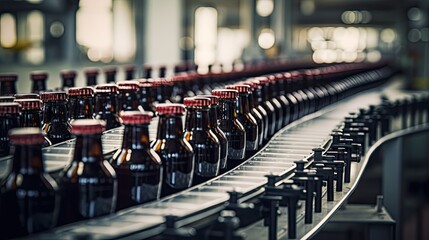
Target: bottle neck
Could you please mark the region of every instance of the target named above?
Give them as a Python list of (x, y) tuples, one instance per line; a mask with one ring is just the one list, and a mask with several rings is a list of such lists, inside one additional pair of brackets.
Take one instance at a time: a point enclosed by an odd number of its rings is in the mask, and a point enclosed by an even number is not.
[(122, 148), (125, 149), (149, 149), (150, 147), (149, 135), (148, 124), (143, 124), (145, 125), (125, 125), (123, 142), (122, 143)]
[(249, 103), (249, 95), (246, 93), (241, 93), (237, 102), (237, 112), (243, 114), (248, 114), (250, 112)]
[(198, 131), (205, 130), (205, 131), (210, 129), (211, 125), (210, 126), (209, 111), (210, 109), (207, 107), (203, 108), (188, 108), (188, 111), (186, 116), (185, 127), (186, 131)]
[(46, 91), (46, 80), (33, 80), (33, 83), (32, 90), (34, 93), (38, 93), (42, 91)]
[(0, 96), (4, 96), (17, 94), (16, 93), (16, 89), (15, 82), (11, 81), (2, 81), (0, 85)]
[(75, 86), (75, 80), (76, 79), (72, 78), (66, 77), (68, 78), (63, 78), (63, 88), (70, 88)]
[(210, 125), (213, 128), (217, 128), (218, 126), (217, 122), (218, 118), (218, 115), (217, 114), (219, 106), (217, 105), (215, 105), (211, 107), (209, 111)]
[(269, 101), (270, 97), (269, 85), (268, 84), (264, 84), (263, 83), (261, 92), (262, 96), (262, 100), (265, 101)]
[(183, 125), (182, 116), (180, 115), (161, 115), (160, 117), (159, 115), (159, 120), (157, 134), (157, 139), (181, 139), (183, 136)]
[(152, 92), (152, 88), (148, 87), (142, 87), (140, 90), (140, 103), (142, 106), (146, 111), (150, 111), (151, 110), (151, 106), (153, 103)]
[(237, 100), (235, 99), (220, 99), (219, 104), (220, 105), (219, 109), (219, 113), (220, 119), (227, 120), (235, 120), (237, 115), (236, 110), (236, 104)]
[(103, 93), (99, 94), (96, 94), (95, 99), (95, 107), (94, 112), (99, 115), (112, 114), (118, 113), (117, 112), (117, 100), (116, 96), (110, 93)]
[(91, 118), (93, 117), (92, 98), (93, 97), (85, 96), (81, 96), (76, 99), (76, 104), (74, 105), (74, 109), (72, 109), (73, 113), (72, 119), (86, 119)]
[(93, 135), (77, 135), (76, 138), (75, 149), (74, 154), (73, 161), (82, 162), (89, 162), (87, 163), (95, 162), (99, 162), (103, 161), (103, 157), (101, 139), (101, 134), (95, 134)]
[(66, 102), (64, 101), (59, 101), (55, 102), (47, 102), (45, 106), (44, 114), (43, 119), (44, 119), (44, 123), (63, 123), (67, 122), (67, 109)]
[(41, 111), (39, 110), (24, 110), (22, 111), (21, 122), (22, 123), (21, 126), (24, 127), (36, 127), (40, 128), (41, 126), (41, 122), (40, 115)]
[(254, 97), (253, 91), (252, 93), (251, 91), (248, 95), (249, 109), (251, 109), (255, 108)]
[(24, 175), (41, 174), (45, 172), (42, 157), (42, 147), (39, 143), (34, 145), (15, 145), (14, 157), (12, 167), (12, 172), (19, 173)]
[(97, 85), (97, 83), (96, 76), (88, 76), (87, 79), (87, 86), (93, 86)]

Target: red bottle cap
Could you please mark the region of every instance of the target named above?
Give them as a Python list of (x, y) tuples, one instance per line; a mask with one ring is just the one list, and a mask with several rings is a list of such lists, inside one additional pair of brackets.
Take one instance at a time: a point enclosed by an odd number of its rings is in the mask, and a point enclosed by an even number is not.
[(199, 95), (199, 97), (209, 98), (211, 100), (210, 105), (218, 105), (219, 103), (219, 97), (212, 95)]
[(233, 89), (238, 91), (238, 93), (249, 93), (251, 89), (252, 88), (248, 85), (240, 84), (241, 85), (236, 84), (238, 85), (229, 85), (225, 87), (228, 89)]
[(152, 82), (153, 86), (157, 87), (161, 87), (167, 85), (163, 83), (166, 81), (164, 78), (156, 78), (155, 80), (154, 78)]
[(18, 79), (18, 75), (15, 73), (2, 73), (4, 74), (0, 74), (0, 81), (16, 81)]
[(156, 110), (160, 115), (177, 114), (183, 114), (185, 111), (185, 107), (183, 104), (165, 103), (161, 103), (163, 104), (159, 104), (156, 106)]
[(68, 95), (73, 96), (92, 96), (94, 93), (94, 89), (91, 87), (73, 87), (68, 89)]
[(139, 88), (139, 83), (138, 81), (130, 80), (128, 81), (123, 81), (117, 82), (118, 87), (119, 91), (126, 90), (138, 90)]
[(140, 111), (122, 111), (120, 115), (121, 118), (124, 125), (125, 124), (131, 125), (138, 124), (149, 124), (152, 118), (152, 115), (154, 115), (150, 112), (144, 112), (144, 113)]
[(19, 103), (21, 106), (22, 110), (41, 110), (43, 105), (43, 102), (39, 99), (15, 99), (15, 101), (13, 102)]
[(73, 120), (71, 123), (72, 128), (71, 129), (71, 133), (72, 133), (76, 135), (82, 135), (101, 134), (105, 129), (105, 122), (101, 120), (87, 119), (76, 119), (78, 120)]
[(45, 140), (45, 139), (42, 132), (40, 128), (27, 127), (29, 128), (16, 128), (9, 131), (9, 138), (12, 144), (17, 145), (26, 145), (43, 144)]
[(4, 103), (0, 103), (0, 115), (13, 114), (19, 113), (21, 107), (19, 103), (11, 102), (8, 102)]
[(62, 70), (60, 73), (61, 77), (64, 78), (75, 78), (77, 76), (77, 72), (73, 70)]
[(84, 72), (87, 77), (92, 76), (97, 76), (99, 72), (100, 71), (96, 68), (88, 68), (84, 70)]
[(48, 73), (44, 71), (34, 71), (30, 73), (30, 76), (31, 80), (36, 81), (42, 80), (42, 81), (47, 79), (48, 77)]
[(253, 79), (255, 83), (257, 83), (259, 85), (268, 85), (270, 83), (270, 79), (269, 78), (265, 76), (260, 76), (262, 77), (257, 77)]
[(115, 84), (101, 84), (96, 86), (95, 87), (95, 93), (117, 93), (118, 91), (118, 86)]
[(26, 93), (22, 94), (16, 94), (14, 95), (15, 99), (40, 99), (40, 95), (39, 94), (29, 93)]
[(15, 97), (11, 96), (0, 96), (0, 102), (13, 102), (15, 99)]
[(227, 89), (214, 89), (213, 91), (212, 89), (212, 94), (219, 97), (219, 98), (224, 99), (233, 99), (237, 98), (238, 94), (238, 92), (237, 90)]
[(194, 97), (188, 97), (184, 98), (184, 105), (188, 107), (209, 107), (211, 103), (211, 99), (209, 98), (198, 96)]
[[(139, 81), (139, 87), (142, 88), (150, 88), (154, 86), (153, 83), (153, 81)], [(150, 80), (152, 80), (151, 78)]]
[(61, 101), (66, 101), (67, 99), (67, 93), (65, 92), (44, 92), (42, 93), (41, 93), (40, 97), (43, 102)]

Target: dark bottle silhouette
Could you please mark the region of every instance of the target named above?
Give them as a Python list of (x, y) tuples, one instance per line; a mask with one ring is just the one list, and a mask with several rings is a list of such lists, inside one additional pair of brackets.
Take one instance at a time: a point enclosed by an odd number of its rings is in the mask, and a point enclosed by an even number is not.
[(269, 98), (268, 93), (268, 87), (269, 81), (267, 77), (258, 77), (253, 80), (261, 87), (257, 89), (257, 91), (259, 104), (266, 110), (269, 122), (268, 127), (268, 136), (270, 137), (275, 134), (278, 124), (278, 120), (279, 120), (277, 116), (278, 112), (278, 108), (273, 105)]
[(267, 112), (263, 106), (261, 105), (262, 101), (262, 96), (261, 91), (262, 87), (260, 86), (259, 81), (255, 81), (252, 79), (245, 81), (244, 83), (249, 85), (252, 86), (253, 92), (252, 90), (254, 109), (253, 113), (259, 113), (261, 116), (263, 120), (264, 129), (263, 130), (263, 141), (260, 143), (262, 144), (268, 141), (269, 137), (270, 123), (270, 119)]
[(191, 144), (195, 157), (195, 162), (193, 184), (196, 185), (206, 181), (218, 175), (220, 167), (220, 141), (211, 129), (209, 114), (211, 100), (209, 98), (201, 97), (193, 97), (191, 98), (185, 98), (184, 103), (187, 109), (184, 138)]
[(209, 116), (210, 124), (209, 124), (211, 129), (218, 139), (220, 143), (220, 171), (222, 172), (226, 169), (227, 165), (228, 147), (228, 140), (224, 132), (219, 128), (218, 123), (218, 115), (219, 101), (219, 97), (212, 95), (200, 95), (200, 97), (203, 97), (208, 98), (211, 100), (210, 105)]
[(139, 88), (138, 92), (139, 104), (143, 109), (144, 111), (148, 111), (154, 113), (155, 113), (156, 110), (154, 104), (154, 95), (156, 98), (156, 90), (152, 82), (153, 81), (147, 81), (146, 79), (142, 79), (144, 80), (139, 81)]
[(238, 98), (236, 111), (237, 113), (237, 118), (243, 125), (245, 129), (246, 133), (246, 154), (249, 155), (253, 154), (258, 148), (258, 125), (256, 119), (250, 111), (249, 104), (249, 97), (250, 87), (247, 85), (240, 85), (229, 85), (225, 87), (228, 89), (233, 89), (238, 91), (239, 96)]
[(106, 83), (112, 83), (116, 82), (116, 80), (117, 68), (114, 66), (109, 66), (104, 68), (104, 73), (106, 77)]
[(181, 104), (158, 104), (156, 108), (159, 118), (156, 140), (152, 143), (152, 147), (161, 158), (163, 169), (163, 180), (161, 192), (161, 196), (166, 196), (180, 191), (190, 187), (192, 185), (192, 181), (194, 170), (194, 153), (191, 146), (188, 141), (185, 140), (183, 134), (183, 124), (182, 117), (185, 112), (185, 107)]
[(48, 73), (43, 71), (34, 71), (30, 73), (30, 78), (32, 81), (32, 90), (30, 90), (34, 93), (39, 93), (43, 92), (47, 90), (47, 84), (46, 82), (48, 78)]
[(41, 94), (41, 99), (44, 103), (43, 116), (43, 124), (42, 129), (45, 134), (50, 141), (54, 144), (65, 141), (71, 139), (70, 126), (68, 122), (67, 115), (67, 94), (64, 92), (45, 92)]
[(291, 98), (295, 98), (297, 102), (298, 110), (298, 118), (300, 118), (305, 115), (308, 111), (309, 106), (307, 97), (302, 91), (298, 91), (299, 89), (297, 88), (299, 88), (298, 84), (295, 84), (292, 74), (288, 72), (284, 73), (284, 76), (286, 91), (290, 97)]
[(143, 73), (143, 78), (148, 79), (152, 78), (152, 67), (146, 64), (144, 64), (142, 65)]
[(89, 119), (94, 118), (94, 112), (93, 107), (94, 103), (94, 89), (91, 87), (76, 87), (68, 89), (68, 94), (71, 99), (70, 102), (74, 102), (68, 105), (71, 107), (69, 108), (70, 114), (70, 120), (83, 119)]
[(61, 207), (59, 217), (59, 224), (61, 225), (84, 219), (89, 219), (113, 213), (116, 207), (117, 191), (117, 180), (115, 171), (109, 162), (103, 159), (103, 155), (101, 137), (104, 130), (104, 121), (89, 119), (81, 119), (73, 121), (72, 126), (72, 132), (76, 137), (74, 153), (72, 160), (64, 169), (60, 175), (59, 181), (61, 192)]
[(154, 150), (150, 148), (150, 143), (148, 127), (152, 117), (151, 113), (143, 113), (139, 111), (124, 111), (121, 116), (122, 121), (125, 126), (124, 135), (122, 142), (122, 146), (113, 156), (111, 163), (117, 174), (118, 180), (118, 189), (117, 210), (122, 209), (139, 204), (158, 199), (160, 197), (163, 171), (160, 157)]
[(268, 97), (272, 99), (273, 103), (278, 103), (282, 111), (281, 110), (282, 116), (282, 121), (280, 125), (278, 125), (278, 130), (290, 123), (291, 119), (291, 108), (290, 104), (288, 100), (282, 91), (278, 86), (279, 77), (281, 79), (284, 77), (280, 74), (281, 75), (272, 75), (274, 74), (267, 76), (270, 81), (268, 92), (270, 93)]
[(22, 236), (46, 230), (55, 226), (57, 221), (59, 205), (59, 196), (58, 187), (56, 183), (45, 171), (41, 149), (44, 142), (43, 134), (39, 128), (22, 128), (10, 130), (10, 140), (15, 148), (11, 169), (9, 173), (1, 183), (0, 192), (0, 226), (1, 238), (8, 239)]
[(241, 122), (237, 118), (236, 106), (238, 98), (238, 91), (229, 89), (216, 89), (212, 90), (212, 94), (219, 97), (219, 126), (226, 136), (228, 140), (228, 170), (242, 162), (245, 158), (246, 140), (246, 133), (244, 128)]
[(16, 88), (16, 82), (18, 78), (18, 75), (14, 73), (2, 73), (4, 74), (0, 74), (0, 96), (12, 96), (17, 93)]
[[(41, 111), (43, 104), (43, 102), (39, 99), (15, 99), (15, 102), (19, 103), (21, 106), (21, 116), (20, 127), (34, 127), (40, 129), (41, 129)], [(45, 136), (44, 135), (44, 140), (43, 147), (49, 146), (52, 145), (51, 141)]]
[(10, 154), (10, 144), (9, 137), (8, 133), (10, 129), (17, 128), (20, 126), (20, 105), (17, 103), (6, 102), (8, 103), (0, 103), (0, 157), (6, 156)]
[(263, 146), (264, 141), (265, 121), (269, 122), (268, 121), (268, 117), (266, 115), (264, 119), (264, 117), (260, 112), (255, 104), (255, 99), (254, 95), (255, 87), (257, 87), (254, 83), (248, 82), (243, 82), (243, 84), (249, 86), (250, 88), (249, 95), (248, 93), (249, 108), (252, 115), (255, 119), (257, 123), (258, 127), (258, 149)]
[(118, 112), (124, 111), (137, 110), (138, 110), (139, 104), (138, 94), (139, 88), (139, 82), (137, 81), (121, 81), (117, 83), (119, 91), (118, 100)]
[(135, 67), (136, 69), (135, 65), (131, 65), (133, 64), (129, 65), (125, 65), (124, 68), (125, 76), (125, 80), (131, 80), (135, 78)]
[(289, 118), (287, 122), (284, 123), (287, 124), (298, 119), (299, 117), (299, 104), (296, 98), (291, 94), (290, 94), (289, 90), (286, 86), (285, 80), (284, 78), (284, 74), (279, 73), (275, 75), (276, 81), (275, 86), (278, 90), (278, 95), (281, 99), (285, 98), (288, 103), (289, 111)]
[(40, 99), (40, 95), (39, 94), (31, 93), (26, 93), (22, 94), (16, 94), (14, 95), (15, 99)]
[(164, 78), (166, 77), (167, 67), (165, 65), (161, 65), (160, 67), (159, 65), (158, 73), (158, 77), (160, 78)]
[(118, 115), (118, 87), (114, 84), (100, 84), (95, 87), (95, 94), (94, 96), (95, 100), (94, 111), (95, 119), (102, 120), (106, 121), (106, 130), (112, 129), (120, 126), (120, 119)]
[(62, 70), (60, 73), (62, 80), (62, 90), (65, 91), (69, 89), (70, 88), (75, 87), (75, 79), (77, 75), (77, 72), (73, 70)]
[(86, 78), (86, 86), (93, 86), (97, 85), (97, 79), (99, 72), (99, 70), (95, 68), (88, 68), (84, 71)]

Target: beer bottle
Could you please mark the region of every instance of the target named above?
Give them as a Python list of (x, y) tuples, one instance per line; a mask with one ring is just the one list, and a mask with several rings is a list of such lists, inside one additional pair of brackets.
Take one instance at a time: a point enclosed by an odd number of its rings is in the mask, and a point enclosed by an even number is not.
[(226, 136), (228, 140), (228, 170), (242, 162), (245, 158), (246, 140), (246, 133), (244, 128), (241, 122), (237, 119), (236, 104), (238, 96), (238, 91), (229, 89), (213, 89), (212, 94), (219, 97), (219, 126)]
[(210, 102), (212, 101), (208, 98), (202, 97), (193, 97), (191, 98), (185, 98), (184, 103), (187, 109), (185, 125), (185, 139), (191, 144), (195, 157), (195, 162), (193, 184), (196, 185), (204, 182), (218, 175), (219, 174), (220, 160), (220, 141), (211, 129), (209, 118)]
[(254, 83), (250, 82), (244, 82), (242, 83), (250, 87), (250, 90), (248, 95), (249, 103), (249, 109), (256, 121), (258, 126), (258, 149), (263, 145), (265, 138), (264, 140), (265, 125), (265, 121), (269, 121), (266, 115), (264, 119), (264, 117), (260, 112), (255, 103), (255, 96), (254, 92), (256, 87)]
[(154, 150), (150, 148), (149, 130), (148, 129), (152, 116), (150, 113), (143, 113), (139, 111), (124, 111), (121, 116), (122, 121), (125, 126), (124, 131), (124, 136), (122, 142), (122, 146), (113, 156), (111, 163), (117, 173), (118, 181), (118, 191), (117, 210), (123, 209), (135, 205), (158, 199), (160, 197), (163, 171), (160, 157)]
[(8, 102), (6, 103), (0, 103), (0, 157), (6, 156), (10, 154), (10, 144), (9, 137), (8, 133), (10, 129), (17, 128), (20, 126), (20, 105), (17, 103)]
[(109, 66), (104, 68), (104, 72), (106, 76), (106, 83), (112, 83), (116, 82), (116, 76), (117, 70), (115, 66)]
[(30, 73), (30, 77), (32, 81), (32, 92), (34, 93), (38, 93), (43, 92), (47, 90), (46, 83), (48, 77), (48, 73), (43, 71), (34, 71)]
[(185, 107), (181, 104), (159, 104), (155, 107), (159, 117), (156, 140), (152, 143), (152, 147), (161, 158), (161, 160), (163, 167), (163, 181), (161, 189), (161, 196), (166, 196), (180, 191), (190, 187), (192, 183), (194, 168), (194, 153), (192, 148), (188, 141), (183, 137), (183, 124), (182, 117), (185, 112)]
[(262, 104), (263, 101), (261, 92), (262, 90), (261, 84), (253, 79), (248, 79), (250, 80), (245, 81), (245, 84), (248, 84), (252, 86), (254, 90), (252, 94), (253, 94), (253, 101), (255, 106), (255, 110), (260, 113), (263, 119), (264, 125), (264, 142), (268, 141), (269, 137), (269, 133), (271, 128), (270, 121), (272, 119), (272, 114), (270, 114), (271, 118), (270, 118), (268, 113), (267, 111)]
[(70, 88), (68, 91), (68, 95), (73, 98), (72, 99), (73, 103), (69, 105), (70, 107), (69, 112), (70, 110), (70, 120), (81, 119), (89, 119), (94, 117), (93, 105), (93, 101), (94, 89), (91, 87), (73, 87), (75, 88)]
[(278, 128), (277, 131), (284, 127), (285, 126), (290, 122), (290, 106), (289, 102), (285, 96), (284, 95), (280, 95), (280, 90), (277, 86), (277, 75), (268, 75), (269, 82), (269, 86), (268, 90), (269, 96), (273, 104), (281, 109), (282, 118), (282, 122), (279, 122)]
[(95, 87), (95, 105), (94, 109), (95, 119), (102, 120), (106, 121), (106, 130), (112, 129), (120, 126), (120, 119), (118, 115), (117, 101), (118, 91), (118, 87), (114, 84), (100, 84)]
[(12, 96), (17, 93), (16, 88), (16, 82), (18, 78), (18, 75), (14, 73), (3, 73), (5, 74), (0, 74), (0, 96)]
[(134, 79), (135, 73), (135, 65), (126, 65), (125, 67), (124, 65), (125, 79), (126, 80), (130, 80)]
[(298, 92), (298, 85), (294, 83), (293, 78), (291, 73), (287, 72), (285, 74), (284, 72), (285, 87), (289, 97), (291, 98), (295, 98), (297, 103), (297, 111), (298, 109), (297, 115), (298, 115), (297, 119), (300, 118), (306, 114), (308, 108), (307, 97), (305, 94), (301, 95), (302, 92)]
[(264, 108), (267, 112), (269, 120), (269, 130), (268, 134), (270, 137), (275, 134), (278, 129), (279, 124), (282, 122), (282, 117), (281, 106), (279, 106), (271, 101), (269, 93), (269, 88), (270, 80), (266, 77), (257, 77), (256, 79), (255, 77), (255, 82), (259, 84), (261, 87), (261, 92), (257, 91), (260, 95), (260, 99), (263, 101), (259, 103), (264, 107)]
[(62, 80), (62, 90), (65, 91), (69, 89), (70, 88), (75, 87), (75, 79), (77, 75), (76, 71), (72, 70), (62, 70), (60, 73)]
[(144, 64), (143, 63), (142, 69), (143, 67), (143, 78), (148, 79), (150, 79), (152, 76), (152, 67), (148, 65)]
[(74, 152), (72, 160), (64, 169), (60, 174), (59, 182), (61, 191), (61, 207), (59, 217), (59, 224), (61, 225), (84, 219), (89, 219), (110, 214), (115, 210), (117, 195), (117, 182), (116, 173), (108, 161), (103, 159), (102, 144), (101, 137), (104, 130), (104, 122), (92, 119), (81, 119), (73, 121), (72, 126), (72, 133), (76, 136), (76, 140)]
[(145, 79), (141, 80), (143, 81), (139, 81), (139, 93), (138, 97), (140, 101), (139, 102), (140, 106), (145, 110), (143, 111), (148, 111), (154, 113), (155, 113), (156, 110), (153, 103), (154, 103), (154, 99), (153, 97), (156, 93), (153, 84)]
[(99, 72), (99, 70), (95, 68), (89, 68), (85, 69), (86, 82), (86, 86), (93, 86), (97, 85), (97, 79)]
[(159, 65), (159, 70), (158, 74), (159, 78), (165, 78), (166, 76), (167, 69), (165, 65), (161, 65), (160, 67)]
[(279, 73), (275, 75), (275, 86), (278, 90), (278, 97), (281, 99), (286, 99), (289, 109), (289, 117), (285, 125), (298, 119), (299, 111), (299, 106), (298, 102), (295, 97), (291, 94), (290, 94), (289, 90), (286, 86), (284, 75), (280, 73)]
[(119, 91), (118, 100), (118, 112), (125, 111), (134, 110), (138, 110), (139, 105), (139, 101), (138, 96), (139, 85), (138, 81), (121, 81), (117, 83)]
[(67, 120), (67, 94), (64, 92), (45, 92), (41, 94), (41, 99), (44, 103), (43, 116), (43, 124), (42, 129), (45, 134), (50, 141), (54, 144), (65, 141), (71, 139), (70, 126)]
[(44, 138), (40, 128), (19, 128), (10, 131), (10, 140), (15, 149), (13, 155), (11, 170), (2, 182), (0, 189), (0, 227), (1, 237), (6, 239), (18, 237), (29, 234), (39, 232), (54, 227), (57, 221), (59, 206), (59, 193), (57, 183), (45, 171), (42, 153), (41, 149), (44, 142)]

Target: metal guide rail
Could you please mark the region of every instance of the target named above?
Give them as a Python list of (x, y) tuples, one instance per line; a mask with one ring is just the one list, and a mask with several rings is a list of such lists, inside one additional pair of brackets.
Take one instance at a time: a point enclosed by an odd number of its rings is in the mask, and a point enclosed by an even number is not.
[[(166, 217), (175, 216), (173, 227), (177, 228), (189, 225), (207, 217), (218, 213), (226, 208), (226, 204), (230, 199), (230, 192), (236, 192), (239, 196), (239, 203), (252, 199), (263, 194), (267, 180), (266, 175), (271, 174), (279, 176), (278, 181), (283, 181), (293, 176), (295, 166), (294, 161), (302, 159), (312, 161), (312, 149), (316, 147), (328, 147), (331, 142), (331, 131), (342, 124), (342, 120), (351, 112), (356, 112), (361, 108), (365, 108), (372, 104), (379, 104), (381, 95), (387, 96), (391, 99), (409, 97), (409, 93), (399, 91), (395, 84), (389, 84), (382, 87), (365, 91), (298, 120), (290, 124), (274, 135), (267, 145), (252, 157), (234, 169), (210, 181), (157, 201), (130, 208), (109, 216), (80, 222), (57, 228), (45, 233), (29, 236), (33, 239), (73, 239), (81, 237), (88, 237), (92, 239), (131, 238), (148, 238), (162, 233), (167, 228)], [(312, 224), (304, 224), (303, 209), (298, 209), (297, 216), (297, 238), (307, 238), (316, 232), (341, 204), (346, 200), (357, 181), (362, 170), (366, 163), (362, 162), (351, 164), (351, 183), (345, 183), (342, 192), (335, 192), (335, 201), (328, 204), (324, 201), (322, 213), (314, 213), (314, 220)], [(52, 148), (45, 149), (48, 170), (55, 170), (54, 159), (58, 159), (58, 167), (63, 167), (66, 160), (60, 157), (71, 159), (72, 140)], [(110, 154), (116, 149), (120, 147), (122, 135), (122, 127), (105, 133), (103, 138), (104, 150), (105, 154)], [(284, 237), (288, 230), (284, 228), (280, 231), (279, 236)], [(151, 135), (156, 134), (151, 126)], [(285, 225), (284, 221), (280, 220), (279, 224)], [(326, 199), (326, 191), (322, 197)]]

